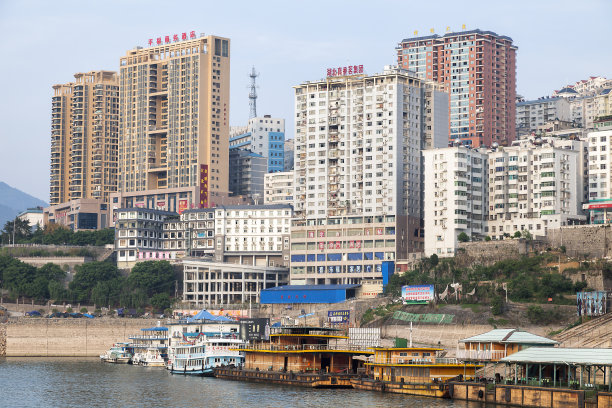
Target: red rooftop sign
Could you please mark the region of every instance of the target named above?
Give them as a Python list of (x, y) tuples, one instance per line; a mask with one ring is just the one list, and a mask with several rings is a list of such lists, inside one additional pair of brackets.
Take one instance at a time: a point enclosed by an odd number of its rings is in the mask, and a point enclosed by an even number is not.
[(362, 74), (363, 72), (363, 65), (350, 65), (350, 66), (334, 68), (327, 68), (327, 77), (343, 76), (347, 75)]
[(197, 38), (196, 37), (195, 31), (190, 31), (189, 33), (185, 32), (181, 33), (180, 39), (178, 33), (171, 36), (167, 35), (163, 37), (157, 37), (155, 40), (151, 38), (148, 41), (148, 45), (151, 46), (158, 45), (167, 44), (184, 40)]

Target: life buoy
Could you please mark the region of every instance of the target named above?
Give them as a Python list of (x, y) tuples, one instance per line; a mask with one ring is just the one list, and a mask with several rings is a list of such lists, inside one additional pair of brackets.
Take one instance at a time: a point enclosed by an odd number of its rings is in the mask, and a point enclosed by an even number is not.
[(478, 393), (478, 398), (481, 399), (484, 397), (484, 393), (483, 390), (479, 390)]

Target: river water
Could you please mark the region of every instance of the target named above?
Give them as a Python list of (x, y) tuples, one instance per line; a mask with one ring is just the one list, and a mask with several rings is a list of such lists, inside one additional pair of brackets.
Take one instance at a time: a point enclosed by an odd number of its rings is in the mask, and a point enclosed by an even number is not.
[(298, 387), (241, 382), (209, 378), (172, 375), (164, 369), (102, 363), (98, 359), (54, 358), (0, 358), (0, 407), (184, 407), (188, 408), (199, 407), (313, 407), (332, 408), (377, 407), (393, 408), (398, 406), (417, 407), (480, 407), (483, 405), (456, 401), (406, 396), (354, 390), (317, 390)]

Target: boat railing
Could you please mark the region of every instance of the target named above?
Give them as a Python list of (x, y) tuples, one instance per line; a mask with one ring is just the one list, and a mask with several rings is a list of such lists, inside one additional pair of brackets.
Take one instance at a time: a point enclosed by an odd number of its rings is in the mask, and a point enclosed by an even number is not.
[(475, 360), (479, 361), (490, 360), (498, 360), (507, 356), (505, 350), (457, 350), (457, 358), (461, 360)]
[(373, 353), (364, 346), (348, 345), (307, 344), (301, 345), (290, 345), (267, 343), (256, 343), (251, 345), (237, 345), (234, 349), (256, 351), (260, 350), (263, 351), (314, 351), (312, 350), (321, 351), (334, 351), (339, 350), (358, 351), (366, 353)]
[(136, 340), (168, 340), (168, 336), (167, 335), (163, 336), (147, 335), (136, 335), (134, 336), (130, 336), (129, 339)]

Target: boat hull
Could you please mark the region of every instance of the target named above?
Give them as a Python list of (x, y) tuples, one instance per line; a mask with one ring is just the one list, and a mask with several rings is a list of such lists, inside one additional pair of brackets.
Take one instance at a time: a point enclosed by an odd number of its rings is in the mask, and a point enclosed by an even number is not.
[(437, 384), (433, 383), (409, 383), (380, 381), (372, 379), (355, 378), (350, 381), (353, 388), (362, 390), (384, 392), (420, 396), (440, 398), (450, 398), (448, 387), (446, 384), (442, 383)]
[(226, 367), (216, 367), (214, 370), (214, 376), (218, 378), (242, 381), (258, 382), (263, 383), (271, 383), (314, 388), (352, 388), (351, 381), (351, 375), (321, 374), (314, 374), (268, 371), (246, 370), (245, 369)]

